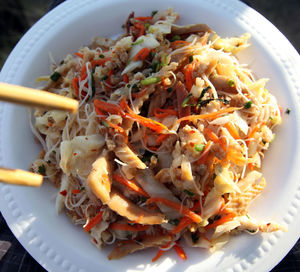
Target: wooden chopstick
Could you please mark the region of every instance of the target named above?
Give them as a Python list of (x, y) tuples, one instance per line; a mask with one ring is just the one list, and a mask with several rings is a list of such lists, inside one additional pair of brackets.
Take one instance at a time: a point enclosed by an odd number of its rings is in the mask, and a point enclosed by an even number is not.
[(54, 109), (68, 111), (72, 113), (76, 113), (78, 109), (79, 104), (77, 100), (55, 94), (45, 91), (30, 88), (21, 86), (4, 83), (0, 82), (0, 99), (5, 101), (24, 105), (28, 106), (49, 109)]
[(39, 186), (41, 185), (43, 180), (43, 176), (38, 174), (26, 171), (19, 169), (14, 169), (0, 168), (0, 181), (5, 183), (17, 185), (34, 186)]

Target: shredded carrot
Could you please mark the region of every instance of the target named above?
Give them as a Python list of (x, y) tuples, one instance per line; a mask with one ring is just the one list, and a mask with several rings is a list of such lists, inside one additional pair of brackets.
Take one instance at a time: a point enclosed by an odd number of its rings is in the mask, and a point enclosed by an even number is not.
[(124, 82), (127, 83), (129, 82), (129, 79), (127, 74), (124, 74), (122, 77)]
[(84, 63), (81, 71), (81, 80), (82, 80), (86, 79), (87, 75), (87, 65), (85, 64)]
[(237, 130), (233, 124), (231, 123), (233, 122), (229, 122), (224, 125), (225, 127), (233, 138), (237, 140), (238, 139), (240, 139), (240, 136)]
[(248, 135), (247, 138), (248, 142), (251, 138), (253, 138), (255, 133), (263, 126), (265, 125), (265, 122), (264, 122), (257, 124), (251, 131)]
[(132, 93), (132, 97), (135, 98), (139, 98), (145, 95), (146, 93), (146, 89), (143, 90), (137, 93)]
[(189, 63), (191, 64), (188, 64), (186, 68), (184, 69), (184, 73), (186, 85), (186, 87), (189, 93), (191, 89), (193, 84), (193, 79), (192, 75), (193, 69), (193, 64)]
[(139, 30), (138, 35), (138, 37), (142, 36), (144, 33), (144, 24), (139, 22), (136, 22), (134, 25), (135, 28)]
[(140, 231), (145, 231), (149, 229), (149, 226), (147, 225), (137, 225), (139, 224), (134, 225), (130, 225), (122, 223), (114, 223), (110, 224), (110, 229), (120, 230), (129, 231), (137, 232)]
[(148, 204), (155, 202), (160, 202), (165, 205), (170, 207), (182, 214), (192, 219), (194, 222), (199, 223), (203, 220), (202, 219), (199, 215), (192, 211), (187, 207), (185, 206), (170, 200), (164, 198), (158, 197), (152, 197), (145, 202)]
[(157, 145), (158, 144), (161, 144), (165, 139), (169, 137), (169, 134), (162, 134), (158, 136), (156, 140)]
[(190, 43), (186, 41), (182, 40), (179, 40), (172, 42), (170, 46), (173, 48), (174, 47), (178, 45), (189, 45)]
[(242, 166), (246, 163), (246, 160), (244, 156), (243, 158), (243, 154), (241, 150), (237, 150), (235, 146), (230, 146), (227, 152), (226, 159), (227, 159), (236, 164)]
[(85, 227), (84, 225), (84, 229), (87, 233), (89, 231), (99, 223), (103, 220), (102, 219), (103, 211), (100, 211), (96, 216), (91, 219), (90, 220), (86, 225)]
[(102, 66), (108, 61), (112, 59), (110, 58), (103, 58), (105, 59), (92, 60), (91, 63), (92, 67), (98, 66)]
[(253, 163), (249, 163), (248, 166), (251, 171), (255, 170), (254, 169), (254, 167)]
[(74, 194), (78, 194), (82, 191), (78, 189), (75, 189), (71, 191), (73, 195)]
[(165, 251), (160, 249), (152, 260), (152, 262), (154, 262), (158, 260), (165, 252)]
[(212, 143), (212, 142), (210, 139), (206, 144), (203, 151), (202, 152), (204, 155), (199, 159), (197, 161), (198, 164), (204, 164), (206, 162), (209, 155), (209, 152), (207, 150), (211, 147)]
[(135, 56), (133, 59), (135, 61), (141, 60), (145, 60), (149, 54), (151, 50), (147, 48), (142, 48)]
[(184, 260), (188, 259), (187, 258), (186, 254), (181, 246), (176, 242), (176, 245), (175, 243), (174, 248), (179, 257), (183, 259)]
[(179, 123), (183, 121), (194, 121), (198, 119), (214, 119), (218, 117), (223, 114), (237, 110), (241, 109), (242, 108), (234, 107), (228, 107), (215, 112), (205, 114), (197, 115), (191, 115), (184, 117), (181, 118), (176, 121), (177, 122)]
[(158, 118), (162, 118), (166, 117), (170, 115), (174, 115), (178, 116), (178, 111), (171, 109), (166, 109), (156, 108), (154, 111), (154, 116)]
[(124, 133), (125, 132), (123, 128), (117, 125), (116, 125), (108, 120), (106, 118), (105, 120), (109, 126), (115, 129), (121, 133)]
[(189, 217), (183, 217), (179, 223), (171, 232), (172, 234), (176, 234), (183, 230), (193, 222)]
[(79, 95), (79, 89), (78, 85), (79, 79), (77, 78), (73, 78), (72, 83), (73, 87), (75, 91), (75, 94), (78, 95)]
[(113, 73), (113, 70), (111, 70), (108, 72), (108, 76), (107, 74), (108, 78), (106, 79), (106, 83), (111, 86), (112, 85), (111, 81), (111, 77)]
[(137, 114), (132, 111), (128, 105), (125, 99), (123, 98), (120, 103), (122, 109), (124, 107), (127, 109), (128, 113), (126, 113), (126, 116), (129, 117), (142, 125), (143, 125), (151, 129), (160, 133), (164, 130), (167, 130), (168, 132), (168, 128), (164, 125), (156, 121), (149, 118), (144, 117)]
[(207, 232), (209, 229), (216, 228), (218, 226), (230, 221), (232, 221), (232, 220), (236, 215), (233, 213), (229, 213), (219, 219), (213, 222), (213, 223), (206, 226), (205, 229)]
[(124, 116), (124, 112), (122, 110), (118, 105), (110, 103), (105, 102), (101, 100), (96, 99), (95, 98), (94, 103), (95, 108), (99, 108), (99, 109), (103, 110), (112, 114), (116, 114), (119, 115)]
[(148, 193), (144, 191), (141, 187), (137, 186), (134, 182), (126, 179), (120, 175), (116, 174), (114, 174), (113, 177), (114, 180), (122, 184), (127, 186), (128, 187), (132, 190), (138, 193), (143, 196), (147, 197), (147, 198), (149, 197)]
[(151, 16), (147, 16), (145, 17), (136, 17), (133, 19), (137, 20), (142, 21), (147, 21), (152, 20), (152, 17)]
[(208, 128), (204, 128), (204, 134), (208, 136), (207, 137), (215, 143), (218, 143), (219, 142), (219, 138), (218, 137), (212, 130)]
[(82, 53), (76, 52), (75, 51), (74, 55), (78, 56), (78, 57), (83, 59), (84, 57), (84, 55)]

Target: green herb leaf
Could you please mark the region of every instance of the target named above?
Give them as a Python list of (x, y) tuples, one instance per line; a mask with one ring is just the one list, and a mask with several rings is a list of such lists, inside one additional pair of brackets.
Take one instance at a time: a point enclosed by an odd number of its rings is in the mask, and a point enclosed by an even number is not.
[(197, 232), (193, 232), (192, 234), (191, 232), (191, 238), (193, 242), (194, 243), (195, 243), (199, 240), (199, 236)]
[(61, 74), (55, 71), (50, 77), (51, 80), (55, 82), (59, 81), (58, 80), (61, 76)]
[(153, 58), (155, 57), (156, 53), (155, 52), (151, 50), (149, 54), (150, 58), (154, 59)]
[(167, 87), (167, 92), (170, 93), (171, 93), (173, 89), (171, 88), (173, 87), (169, 87), (168, 89)]
[(176, 35), (172, 37), (171, 42), (178, 41), (176, 40), (181, 40), (181, 37), (178, 35)]
[(150, 27), (150, 23), (145, 23), (144, 25), (145, 29), (148, 29)]
[(102, 54), (99, 55), (100, 58), (104, 58), (105, 56)]
[(168, 223), (174, 225), (174, 226), (178, 226), (178, 225), (180, 221), (180, 220), (176, 218), (177, 219), (172, 219), (168, 220)]
[(190, 190), (186, 190), (185, 188), (184, 192), (191, 197), (194, 196), (194, 193), (189, 191)]
[(235, 85), (235, 84), (234, 80), (228, 80), (227, 84), (231, 87), (234, 87)]
[(45, 175), (46, 173), (46, 169), (44, 164), (43, 164), (39, 166), (38, 169), (38, 173), (42, 175)]
[(151, 67), (153, 71), (154, 73), (155, 71), (155, 73), (159, 71), (161, 67), (161, 66), (160, 62), (159, 62), (155, 60), (155, 62), (154, 60)]
[(193, 62), (193, 56), (191, 54), (189, 57), (189, 63)]
[(139, 92), (139, 88), (137, 84), (133, 84), (131, 90), (134, 94), (135, 93)]
[(159, 77), (149, 77), (143, 80), (141, 80), (141, 85), (143, 86), (147, 85), (154, 84), (161, 82), (161, 78)]
[(186, 107), (189, 106), (188, 102), (190, 98), (192, 95), (191, 93), (187, 95), (183, 101), (181, 105), (182, 107)]
[(159, 11), (156, 10), (154, 11), (152, 11), (151, 15), (152, 17)]
[(202, 152), (204, 150), (205, 146), (204, 144), (196, 144), (194, 147), (195, 150), (199, 152)]
[(134, 45), (132, 46), (140, 44), (144, 42), (144, 39), (141, 39), (131, 44)]
[(103, 81), (108, 79), (108, 75), (106, 75), (102, 77), (101, 80)]
[(205, 88), (204, 88), (201, 93), (199, 98), (198, 101), (202, 101), (201, 100), (207, 92), (211, 87), (209, 86)]
[(80, 191), (84, 191), (85, 189), (85, 187), (81, 187), (80, 190)]
[(162, 54), (161, 61), (161, 65), (162, 67), (167, 66), (168, 62), (167, 61), (167, 55), (166, 54)]
[(290, 114), (291, 110), (290, 108), (287, 108), (285, 112), (286, 114)]
[(252, 105), (253, 102), (251, 101), (249, 101), (245, 103), (244, 106), (245, 109), (249, 109)]
[(103, 125), (104, 126), (107, 128), (109, 128), (110, 127), (108, 123), (104, 120), (101, 120), (101, 122)]

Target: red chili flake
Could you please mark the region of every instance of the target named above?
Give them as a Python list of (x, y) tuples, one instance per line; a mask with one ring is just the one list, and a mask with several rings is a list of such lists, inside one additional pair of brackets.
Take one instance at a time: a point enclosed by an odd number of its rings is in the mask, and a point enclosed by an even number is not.
[(73, 153), (74, 156), (78, 155), (76, 154), (78, 153)]
[(93, 241), (94, 243), (98, 244), (97, 240), (94, 238)]
[(64, 190), (59, 193), (63, 196), (66, 196), (67, 195), (67, 191), (65, 190)]
[(74, 189), (73, 191), (72, 189), (72, 194), (78, 194), (82, 191), (78, 189)]
[(85, 140), (88, 140), (88, 137), (85, 137)]
[(194, 147), (195, 143), (191, 142), (190, 145), (192, 147)]
[(268, 226), (270, 226), (270, 223), (265, 224)]
[(193, 134), (197, 131), (193, 130), (192, 130), (188, 133)]
[(92, 149), (91, 152), (96, 152), (98, 150), (96, 149)]

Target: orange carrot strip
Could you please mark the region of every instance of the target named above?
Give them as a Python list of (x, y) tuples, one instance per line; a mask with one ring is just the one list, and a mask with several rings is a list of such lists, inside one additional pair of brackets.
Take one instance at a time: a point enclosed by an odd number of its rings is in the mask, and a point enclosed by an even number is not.
[(172, 47), (172, 48), (178, 45), (189, 45), (190, 43), (186, 41), (182, 40), (178, 40), (173, 42), (169, 45)]
[(185, 206), (170, 200), (159, 197), (152, 197), (146, 201), (146, 204), (149, 204), (155, 202), (160, 202), (165, 205), (170, 207), (182, 214), (190, 218), (195, 222), (198, 223), (202, 221), (202, 217), (195, 213)]
[(90, 220), (86, 226), (84, 228), (85, 231), (87, 232), (93, 228), (95, 226), (102, 221), (102, 219), (103, 211), (100, 211), (96, 216), (91, 219)]
[(171, 231), (172, 234), (176, 234), (183, 230), (184, 229), (188, 226), (193, 222), (189, 217), (183, 217), (177, 226), (172, 230)]
[(184, 69), (184, 73), (186, 85), (187, 90), (189, 93), (191, 89), (193, 84), (192, 71), (193, 73), (193, 64), (188, 64), (186, 68)]
[(147, 225), (131, 225), (120, 223), (114, 223), (110, 224), (110, 226), (111, 229), (119, 230), (132, 231), (136, 232), (140, 231), (144, 231), (149, 229), (149, 226)]
[(113, 70), (110, 70), (108, 73), (108, 77), (106, 81), (108, 83), (106, 84), (112, 85), (111, 80), (111, 75), (113, 74)]
[(78, 57), (83, 59), (84, 57), (84, 55), (82, 53), (76, 52), (75, 51), (74, 55), (78, 56)]
[(151, 50), (147, 48), (142, 48), (135, 56), (133, 59), (135, 61), (142, 60), (146, 59), (149, 54)]
[(100, 59), (96, 60), (92, 60), (91, 63), (92, 67), (99, 66), (103, 66), (107, 61), (111, 60), (110, 56), (109, 58)]
[(110, 127), (115, 129), (120, 132), (123, 133), (125, 132), (123, 128), (117, 125), (116, 125), (108, 120), (106, 118), (105, 120)]
[(158, 144), (162, 143), (165, 139), (169, 137), (169, 134), (162, 134), (158, 136), (156, 140), (157, 145)]
[(75, 189), (71, 191), (73, 195), (74, 194), (78, 194), (82, 191), (78, 189)]
[(152, 262), (154, 262), (158, 260), (165, 252), (165, 251), (160, 249), (152, 260)]
[(137, 93), (132, 93), (132, 97), (135, 98), (139, 98), (145, 95), (146, 93), (146, 89), (143, 90)]
[(86, 79), (87, 75), (87, 65), (85, 64), (84, 63), (81, 71), (81, 80), (82, 80)]
[(127, 83), (129, 82), (129, 79), (127, 74), (124, 74), (122, 77), (124, 82)]
[(114, 174), (113, 177), (114, 180), (122, 184), (127, 186), (128, 187), (132, 190), (138, 193), (143, 196), (147, 197), (147, 198), (149, 197), (148, 193), (144, 191), (141, 187), (137, 186), (134, 182), (126, 179), (120, 175), (116, 174)]
[(241, 109), (242, 108), (234, 107), (228, 107), (215, 112), (205, 114), (197, 115), (191, 115), (184, 117), (181, 118), (176, 121), (177, 122), (179, 123), (183, 121), (194, 121), (198, 119), (211, 119), (216, 118), (221, 115), (226, 113)]
[(204, 150), (202, 152), (204, 155), (199, 159), (197, 161), (198, 164), (204, 164), (206, 162), (209, 155), (209, 152), (206, 151), (211, 147), (212, 143), (212, 142), (210, 139), (205, 146)]
[(139, 30), (138, 35), (138, 37), (142, 36), (144, 33), (144, 24), (139, 22), (136, 22), (134, 25), (135, 28)]
[(105, 102), (101, 100), (96, 99), (95, 98), (94, 103), (95, 108), (100, 108), (100, 109), (110, 113), (119, 115), (124, 116), (124, 112), (122, 110), (118, 105), (110, 103)]
[(254, 169), (254, 167), (253, 163), (249, 163), (248, 166), (251, 171), (255, 170)]
[(136, 17), (133, 19), (137, 20), (142, 21), (147, 21), (152, 20), (152, 17), (150, 16), (146, 16), (148, 17)]
[(237, 140), (238, 139), (240, 139), (240, 136), (237, 130), (233, 124), (231, 123), (233, 122), (229, 122), (224, 125), (225, 127), (233, 138)]
[(210, 129), (208, 128), (204, 128), (204, 134), (208, 136), (207, 137), (215, 143), (217, 143), (219, 140), (218, 136)]
[(221, 218), (215, 221), (211, 224), (207, 225), (205, 228), (206, 231), (210, 229), (215, 228), (218, 226), (230, 221), (236, 216), (234, 213), (231, 213), (227, 214)]
[[(171, 109), (166, 109), (156, 108), (154, 111), (154, 116), (158, 118), (162, 118), (166, 117), (170, 115), (174, 115), (178, 116), (178, 111)], [(160, 112), (162, 113), (159, 113)]]
[(78, 85), (79, 79), (77, 78), (73, 78), (72, 83), (73, 87), (75, 91), (75, 94), (78, 95), (79, 95), (79, 89)]
[(188, 259), (187, 258), (186, 254), (181, 246), (176, 242), (176, 245), (175, 243), (174, 248), (179, 257), (183, 259), (184, 260)]

